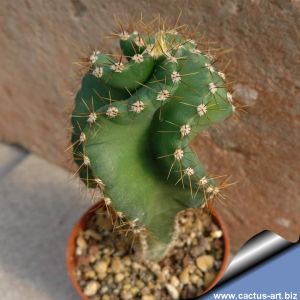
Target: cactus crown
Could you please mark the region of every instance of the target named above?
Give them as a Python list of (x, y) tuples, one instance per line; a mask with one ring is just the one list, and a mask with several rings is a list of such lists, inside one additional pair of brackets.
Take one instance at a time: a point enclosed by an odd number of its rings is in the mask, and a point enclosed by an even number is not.
[(147, 233), (147, 258), (160, 259), (165, 252), (172, 239), (176, 214), (181, 210), (200, 207), (220, 192), (220, 188), (214, 185), (214, 179), (207, 175), (197, 157), (189, 147), (189, 143), (194, 136), (214, 123), (222, 121), (234, 110), (231, 94), (225, 89), (224, 74), (216, 70), (213, 57), (197, 49), (196, 42), (173, 30), (160, 29), (155, 33), (134, 31), (130, 34), (123, 30), (119, 35), (122, 52), (127, 61), (115, 60), (113, 56), (94, 50), (89, 59), (89, 68), (82, 80), (81, 87), (75, 98), (75, 106), (72, 116), (73, 131), (72, 136), (74, 159), (78, 166), (81, 179), (90, 187), (98, 188), (104, 193), (107, 205), (113, 208), (119, 218), (126, 218), (135, 233), (144, 229)]

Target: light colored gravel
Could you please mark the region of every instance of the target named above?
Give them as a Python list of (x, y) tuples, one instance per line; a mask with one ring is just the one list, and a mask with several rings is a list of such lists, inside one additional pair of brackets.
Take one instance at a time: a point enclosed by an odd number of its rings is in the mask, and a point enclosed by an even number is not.
[[(139, 243), (133, 243), (134, 239), (130, 231), (125, 237), (123, 232), (127, 230), (122, 227), (121, 231), (116, 230), (120, 224), (112, 225), (111, 216), (106, 215), (104, 210), (99, 209), (90, 220), (86, 229), (80, 233), (77, 239), (77, 276), (82, 289), (90, 291), (90, 284), (96, 280), (103, 287), (97, 290), (94, 283), (92, 287), (92, 295), (91, 300), (96, 300), (106, 298), (112, 300), (139, 300), (156, 299), (167, 300), (188, 299), (199, 295), (209, 285), (216, 275), (221, 264), (223, 252), (223, 243), (222, 234), (210, 234), (214, 232), (220, 232), (219, 228), (213, 223), (210, 215), (203, 211), (196, 212), (189, 210), (181, 214), (178, 223), (178, 238), (169, 254), (161, 261), (157, 263), (153, 262), (140, 261), (138, 255)], [(107, 290), (112, 292), (107, 296)], [(117, 221), (124, 224), (124, 220)], [(90, 234), (91, 230), (97, 234)]]

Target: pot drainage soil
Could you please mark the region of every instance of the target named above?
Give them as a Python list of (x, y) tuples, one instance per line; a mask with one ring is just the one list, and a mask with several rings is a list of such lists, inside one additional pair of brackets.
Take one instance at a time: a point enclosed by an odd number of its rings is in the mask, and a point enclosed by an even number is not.
[(84, 294), (91, 300), (133, 300), (137, 299), (148, 300), (190, 299), (203, 293), (215, 277), (222, 264), (224, 244), (222, 232), (209, 213), (202, 210), (188, 210), (181, 213), (177, 220), (178, 235), (172, 249), (166, 257), (159, 263), (148, 262), (139, 260), (138, 255), (139, 244), (134, 238), (127, 225), (121, 220), (112, 223), (112, 216), (100, 207), (90, 219), (84, 231), (80, 232), (76, 242), (76, 276)]

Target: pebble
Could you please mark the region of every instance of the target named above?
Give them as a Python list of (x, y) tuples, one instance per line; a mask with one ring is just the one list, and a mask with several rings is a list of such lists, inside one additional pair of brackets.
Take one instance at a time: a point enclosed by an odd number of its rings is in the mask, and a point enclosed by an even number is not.
[(190, 255), (185, 255), (185, 257), (183, 259), (183, 266), (186, 267), (192, 263), (193, 261)]
[(98, 282), (94, 280), (93, 281), (89, 281), (85, 287), (83, 291), (86, 296), (94, 296), (97, 292), (99, 290), (100, 286), (99, 282)]
[(91, 229), (89, 229), (85, 231), (84, 234), (86, 238), (92, 238), (97, 241), (100, 241), (101, 239), (101, 237), (98, 233)]
[(101, 280), (102, 280), (107, 277), (107, 273), (97, 273), (98, 278)]
[(81, 279), (79, 278), (83, 275), (82, 274), (81, 270), (77, 269), (76, 271), (76, 275), (77, 279)]
[(142, 299), (140, 300), (156, 300), (154, 296), (150, 295), (146, 295), (142, 296)]
[(131, 293), (126, 291), (122, 291), (121, 294), (121, 299), (124, 300), (131, 300), (132, 298), (132, 294)]
[(125, 277), (124, 274), (120, 273), (116, 274), (115, 278), (115, 282), (118, 283), (122, 282), (123, 281)]
[(106, 294), (102, 296), (101, 300), (110, 300), (111, 299), (109, 295)]
[(207, 243), (205, 238), (203, 237), (201, 237), (197, 239), (197, 246), (192, 248), (190, 252), (190, 253), (193, 257), (197, 257), (202, 255), (205, 252), (206, 244)]
[(206, 274), (205, 272), (204, 279), (204, 285), (205, 287), (209, 286), (211, 282), (212, 282), (216, 275), (214, 272), (207, 272)]
[(135, 282), (136, 286), (140, 289), (141, 289), (145, 286), (144, 282), (143, 282), (140, 280), (139, 280)]
[(171, 279), (170, 283), (172, 283), (170, 284), (176, 287), (178, 287), (180, 284), (180, 282), (178, 278), (176, 277), (178, 276), (172, 276)]
[(150, 289), (149, 288), (145, 286), (142, 290), (142, 294), (147, 294), (145, 295), (150, 294), (151, 294)]
[(203, 256), (199, 256), (196, 260), (197, 267), (202, 271), (205, 272), (213, 267), (214, 261), (214, 260), (213, 256), (209, 255), (201, 255)]
[(89, 258), (89, 262), (92, 264), (96, 262), (99, 258), (99, 257), (92, 255), (90, 255)]
[(87, 249), (88, 245), (86, 241), (81, 234), (77, 237), (77, 238), (76, 242), (78, 247), (79, 247), (79, 249), (83, 251)]
[(124, 265), (129, 266), (131, 266), (132, 262), (131, 258), (129, 256), (125, 256), (122, 260), (124, 264)]
[(88, 266), (89, 264), (89, 257), (84, 255), (80, 255), (82, 256), (77, 257), (77, 264), (80, 266)]
[(132, 265), (133, 269), (138, 270), (144, 267), (140, 264), (136, 262), (132, 262), (134, 263)]
[(131, 285), (130, 284), (126, 284), (123, 286), (123, 290), (130, 290), (131, 289)]
[(110, 289), (106, 286), (103, 286), (101, 289), (101, 294), (106, 294), (109, 290)]
[(170, 277), (170, 273), (169, 268), (165, 267), (163, 268), (161, 274), (162, 272), (162, 278), (164, 281), (168, 281)]
[(174, 286), (170, 284), (166, 284), (166, 288), (169, 294), (174, 300), (179, 299), (179, 293), (178, 291)]
[(150, 266), (153, 272), (160, 272), (161, 270), (161, 268), (159, 264), (157, 263), (151, 263), (151, 265)]
[(95, 264), (94, 268), (97, 273), (104, 274), (107, 272), (108, 264), (108, 262), (106, 261), (99, 261)]
[(202, 224), (201, 220), (198, 219), (196, 223), (196, 227), (198, 232), (198, 235), (202, 235), (203, 233), (203, 222)]
[(114, 273), (118, 273), (122, 271), (123, 269), (123, 265), (122, 265), (120, 257), (113, 257), (111, 265), (112, 270)]
[(197, 286), (200, 287), (203, 285), (203, 279), (201, 278), (197, 275), (193, 274), (190, 278), (191, 282)]
[(84, 273), (85, 278), (90, 279), (94, 279), (96, 278), (96, 274), (94, 270), (90, 269), (87, 269)]
[(183, 289), (181, 293), (181, 297), (185, 299), (190, 299), (194, 297), (197, 293), (197, 289), (194, 285), (190, 284), (188, 285), (186, 285)]
[(193, 239), (192, 244), (192, 246), (198, 246), (198, 240), (197, 239)]
[(132, 287), (130, 290), (131, 294), (134, 296), (139, 293), (139, 289), (136, 287)]
[(189, 283), (189, 269), (187, 267), (180, 273), (179, 278), (179, 279), (182, 284), (186, 284)]
[(108, 285), (112, 285), (114, 281), (112, 276), (108, 276), (107, 280), (106, 280), (108, 284)]
[(223, 236), (223, 232), (220, 230), (214, 230), (216, 231), (212, 231), (210, 235), (213, 239), (219, 239)]
[(79, 256), (83, 254), (83, 252), (81, 248), (80, 247), (76, 247), (75, 253), (77, 257), (78, 256)]

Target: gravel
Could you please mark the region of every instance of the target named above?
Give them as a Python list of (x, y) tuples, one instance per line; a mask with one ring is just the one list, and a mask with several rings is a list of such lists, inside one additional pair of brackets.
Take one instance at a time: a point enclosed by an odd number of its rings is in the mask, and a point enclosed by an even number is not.
[[(76, 258), (77, 266), (76, 272), (79, 283), (85, 295), (92, 300), (133, 300), (137, 299), (146, 300), (160, 299), (165, 300), (189, 299), (200, 295), (215, 277), (221, 265), (223, 257), (223, 233), (213, 221), (209, 213), (202, 210), (188, 210), (179, 214), (177, 221), (178, 235), (172, 248), (162, 261), (158, 263), (140, 260), (140, 244), (133, 234), (125, 230), (123, 226), (118, 231), (116, 224), (112, 225), (112, 218), (103, 209), (99, 209), (90, 220), (85, 230), (81, 232), (77, 238)], [(124, 220), (117, 220), (118, 225), (124, 224)]]

